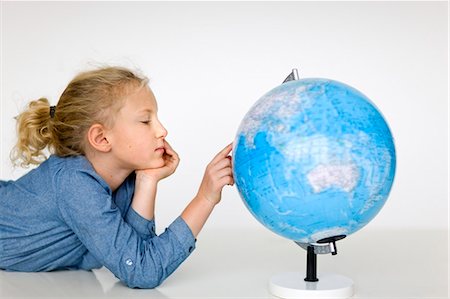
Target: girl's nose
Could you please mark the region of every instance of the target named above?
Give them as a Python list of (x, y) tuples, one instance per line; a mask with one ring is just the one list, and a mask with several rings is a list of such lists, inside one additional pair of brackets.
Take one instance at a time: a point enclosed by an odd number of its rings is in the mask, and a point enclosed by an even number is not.
[(158, 123), (157, 136), (159, 138), (164, 138), (168, 135), (168, 131), (165, 128), (158, 119)]

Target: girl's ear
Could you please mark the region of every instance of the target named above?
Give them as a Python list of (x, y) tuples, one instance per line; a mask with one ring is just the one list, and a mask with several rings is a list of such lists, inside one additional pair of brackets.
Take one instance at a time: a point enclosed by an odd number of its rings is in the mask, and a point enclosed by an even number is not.
[(90, 145), (96, 150), (102, 152), (109, 152), (111, 149), (111, 144), (107, 137), (106, 130), (103, 125), (99, 124), (93, 124), (89, 129), (87, 133), (87, 138)]

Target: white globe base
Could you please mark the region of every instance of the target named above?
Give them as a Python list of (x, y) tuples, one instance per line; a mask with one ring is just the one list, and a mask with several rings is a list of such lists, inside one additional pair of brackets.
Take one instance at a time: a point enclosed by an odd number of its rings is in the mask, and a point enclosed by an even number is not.
[(350, 278), (335, 274), (323, 274), (317, 276), (320, 281), (314, 282), (310, 282), (304, 281), (304, 273), (296, 272), (284, 272), (272, 276), (269, 283), (269, 287), (270, 293), (277, 297), (284, 298), (348, 298), (353, 296), (354, 292), (353, 286), (354, 284)]

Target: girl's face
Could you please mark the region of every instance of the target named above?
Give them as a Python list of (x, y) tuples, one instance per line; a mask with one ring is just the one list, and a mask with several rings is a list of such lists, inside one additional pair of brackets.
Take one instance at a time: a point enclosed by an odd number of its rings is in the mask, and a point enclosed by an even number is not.
[(119, 167), (132, 170), (140, 169), (157, 168), (164, 166), (163, 154), (165, 153), (164, 146), (164, 140), (167, 135), (167, 131), (160, 122), (157, 116), (157, 105), (156, 100), (150, 88), (144, 86), (127, 97), (123, 106), (116, 115), (114, 125), (109, 133), (112, 144), (112, 152), (116, 159)]

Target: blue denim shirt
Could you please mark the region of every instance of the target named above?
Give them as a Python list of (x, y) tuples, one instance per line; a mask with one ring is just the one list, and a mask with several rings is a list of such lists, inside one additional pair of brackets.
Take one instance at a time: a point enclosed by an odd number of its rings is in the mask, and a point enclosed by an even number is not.
[(135, 175), (131, 174), (114, 193), (102, 178), (97, 174), (88, 160), (83, 156), (61, 158), (53, 155), (39, 166), (16, 181), (0, 181), (0, 269), (15, 271), (49, 271), (57, 269), (83, 269), (88, 270), (105, 266), (119, 279), (130, 287), (149, 288), (156, 287), (166, 278), (188, 257), (195, 247), (195, 239), (191, 231), (180, 216), (159, 237), (155, 233), (155, 223), (142, 217), (130, 207), (134, 191)]

